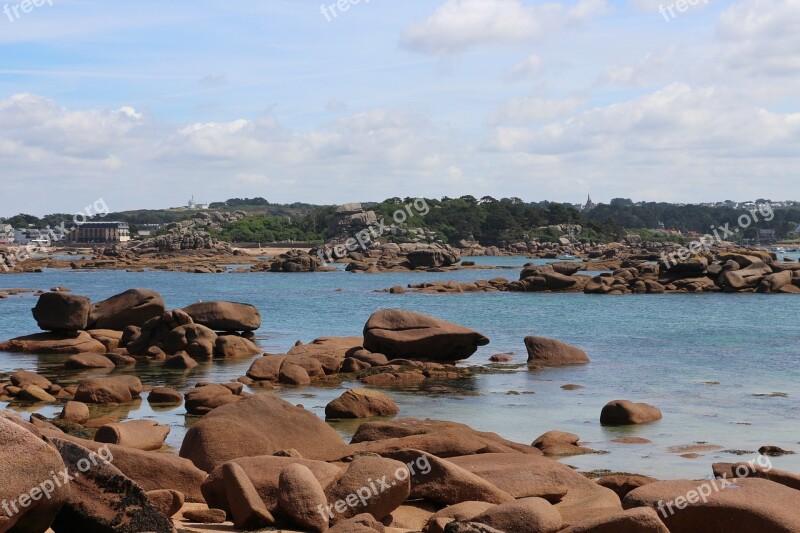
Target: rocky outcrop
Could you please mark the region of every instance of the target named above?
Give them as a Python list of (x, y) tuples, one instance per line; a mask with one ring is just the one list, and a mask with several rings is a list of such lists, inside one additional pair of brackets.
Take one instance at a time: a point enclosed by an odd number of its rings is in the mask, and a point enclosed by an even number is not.
[(198, 212), (189, 220), (172, 223), (166, 226), (163, 234), (129, 247), (138, 253), (169, 252), (175, 252), (185, 250), (210, 250), (228, 253), (232, 251), (231, 244), (214, 239), (209, 231), (215, 229), (221, 229), (223, 224), (234, 222), (246, 217), (246, 213), (239, 211), (231, 213), (216, 212)]
[(321, 259), (316, 255), (312, 255), (304, 251), (298, 250), (290, 250), (290, 251), (268, 260), (255, 265), (250, 269), (250, 272), (300, 273), (317, 272), (332, 272), (338, 270), (334, 268), (326, 267)]
[(343, 243), (352, 238), (354, 239), (357, 234), (363, 230), (368, 229), (378, 224), (378, 218), (374, 211), (365, 211), (360, 203), (351, 203), (342, 205), (338, 207), (329, 223), (326, 235), (327, 241), (333, 243)]
[(416, 312), (400, 310), (383, 310), (373, 314), (366, 323), (364, 329), (364, 348), (370, 351), (384, 354), (391, 358), (407, 358), (440, 361), (454, 361), (468, 358), (480, 347), (489, 343), (489, 339), (477, 332), (449, 322)]

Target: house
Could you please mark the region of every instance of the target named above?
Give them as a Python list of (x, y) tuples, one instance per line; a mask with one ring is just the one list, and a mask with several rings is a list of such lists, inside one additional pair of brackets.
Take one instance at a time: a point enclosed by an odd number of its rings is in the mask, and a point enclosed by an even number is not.
[(130, 228), (128, 223), (116, 221), (114, 222), (87, 222), (69, 227), (66, 239), (68, 242), (79, 243), (122, 243), (130, 241)]
[(46, 246), (50, 241), (46, 234), (40, 230), (31, 228), (27, 228), (25, 229), (15, 229), (13, 238), (15, 243), (21, 245), (38, 244)]
[(15, 240), (13, 227), (7, 224), (0, 224), (0, 244), (5, 244), (5, 245), (13, 243)]

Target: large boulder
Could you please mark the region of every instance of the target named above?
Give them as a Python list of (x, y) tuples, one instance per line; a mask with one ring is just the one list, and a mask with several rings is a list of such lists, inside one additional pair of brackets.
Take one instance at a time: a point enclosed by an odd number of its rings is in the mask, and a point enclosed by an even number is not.
[[(345, 445), (342, 436), (313, 413), (302, 408), (292, 405), (273, 394), (263, 394), (214, 409), (188, 431), (181, 447), (180, 456), (191, 459), (200, 469), (210, 472), (216, 467), (235, 458), (262, 455), (293, 448), (297, 450), (306, 458), (324, 460), (340, 454)], [(264, 431), (264, 428), (280, 428), (280, 431)]]
[(584, 364), (590, 363), (588, 356), (583, 350), (560, 341), (543, 337), (531, 336), (527, 336), (524, 340), (528, 355), (528, 364), (547, 367)]
[(237, 529), (248, 530), (264, 529), (275, 524), (275, 519), (268, 510), (254, 486), (241, 466), (233, 462), (227, 462), (222, 468), (223, 480), (231, 509), (231, 513), (234, 525)]
[(34, 316), (40, 329), (55, 331), (72, 331), (85, 330), (87, 327), (91, 303), (89, 299), (85, 297), (62, 292), (49, 292), (41, 295), (36, 305), (32, 310)]
[(68, 498), (69, 486), (56, 484), (53, 479), (53, 473), (63, 471), (64, 465), (59, 453), (22, 425), (14, 422), (15, 416), (0, 416), (0, 478), (0, 502), (7, 505), (12, 512), (9, 516), (7, 510), (0, 511), (0, 531), (18, 533), (44, 533)]
[(0, 343), (0, 351), (36, 354), (64, 354), (97, 353), (103, 354), (107, 352), (106, 347), (100, 342), (94, 339), (85, 330), (76, 332), (56, 332), (42, 333), (19, 337)]
[(71, 533), (77, 531), (88, 533), (135, 533), (147, 531), (153, 533), (171, 533), (175, 531), (171, 521), (148, 499), (145, 491), (112, 464), (113, 456), (107, 448), (94, 452), (67, 440), (52, 437), (51, 441), (60, 454), (66, 467), (73, 477), (69, 484), (70, 488), (67, 502), (55, 518), (52, 528), (55, 533)]
[(534, 447), (510, 441), (490, 432), (479, 432), (466, 425), (453, 422), (425, 419), (402, 418), (386, 422), (368, 422), (360, 425), (352, 439), (352, 444), (345, 452), (349, 455), (359, 452), (371, 452), (380, 454), (405, 449), (414, 449), (423, 451), (442, 458), (485, 453), (516, 453), (537, 455), (541, 456), (542, 452)]
[(629, 493), (623, 503), (626, 509), (645, 506), (655, 509), (671, 533), (693, 533), (699, 531), (706, 533), (792, 533), (800, 531), (800, 491), (763, 479), (747, 479), (725, 480), (716, 479), (701, 481), (678, 480), (650, 483)]
[(198, 302), (182, 309), (196, 322), (215, 331), (254, 331), (261, 327), (261, 316), (257, 308), (249, 304), (216, 301), (212, 302)]
[(141, 326), (150, 319), (161, 316), (165, 311), (165, 303), (163, 299), (157, 292), (146, 289), (131, 289), (97, 303), (92, 306), (89, 317), (89, 329), (104, 329), (122, 331), (128, 326)]
[(636, 403), (626, 400), (615, 400), (605, 405), (601, 412), (600, 421), (602, 425), (612, 426), (633, 425), (648, 423), (662, 419), (662, 412), (657, 408), (645, 403)]
[(409, 469), (403, 462), (366, 455), (356, 456), (343, 474), (326, 489), (329, 507), (328, 511), (332, 523), (337, 523), (363, 513), (368, 513), (379, 520), (383, 519), (398, 507), (409, 497), (411, 490)]
[(458, 263), (461, 259), (461, 254), (455, 249), (449, 246), (445, 246), (434, 244), (428, 247), (408, 252), (406, 259), (407, 259), (412, 269), (434, 268), (450, 266)]
[(329, 522), (329, 516), (319, 512), (320, 508), (325, 509), (327, 505), (327, 498), (321, 484), (308, 467), (298, 463), (293, 463), (282, 470), (279, 478), (278, 495), (279, 507), (284, 515), (288, 517), (292, 523), (305, 531), (322, 532), (328, 528)]
[(114, 377), (94, 378), (85, 380), (80, 383), (75, 394), (75, 401), (91, 404), (128, 403), (143, 392), (143, 387), (141, 382), (136, 376), (112, 376)]
[(326, 419), (342, 419), (365, 418), (380, 416), (390, 416), (398, 413), (399, 409), (396, 403), (386, 394), (373, 390), (356, 388), (349, 390), (328, 404), (325, 409)]
[(614, 492), (598, 485), (566, 465), (552, 459), (541, 456), (503, 453), (484, 454), (449, 458), (448, 460), (484, 479), (516, 498), (539, 497), (552, 501), (564, 519), (566, 525), (570, 525), (584, 519), (588, 515), (596, 516), (618, 512), (622, 510), (619, 498)]
[(475, 331), (425, 314), (402, 310), (382, 310), (373, 314), (368, 320), (364, 328), (364, 348), (372, 352), (384, 354), (390, 358), (406, 358), (442, 361), (455, 361), (468, 358), (477, 351), (478, 347), (488, 344), (490, 339)]
[(422, 499), (442, 505), (451, 505), (469, 501), (476, 502), (486, 502), (496, 504), (506, 503), (515, 500), (512, 496), (480, 477), (449, 461), (418, 450), (400, 450), (385, 452), (383, 456), (405, 463), (411, 472), (411, 489), (410, 500)]

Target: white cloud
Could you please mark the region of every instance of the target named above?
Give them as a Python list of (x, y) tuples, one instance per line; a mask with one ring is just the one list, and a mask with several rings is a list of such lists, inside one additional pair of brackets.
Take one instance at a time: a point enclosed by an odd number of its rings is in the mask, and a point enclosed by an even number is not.
[(800, 0), (743, 0), (729, 8), (721, 14), (717, 27), (717, 37), (726, 44), (724, 59), (731, 68), (753, 75), (784, 76), (796, 76), (800, 70)]
[(560, 3), (550, 3), (528, 6), (520, 0), (446, 0), (430, 17), (422, 21), (416, 21), (406, 28), (400, 44), (409, 49), (424, 53), (445, 55), (458, 53), (474, 46), (498, 44), (510, 44), (536, 40), (573, 24), (584, 22), (590, 18), (604, 12), (607, 8), (605, 0), (581, 0), (576, 4), (568, 7)]

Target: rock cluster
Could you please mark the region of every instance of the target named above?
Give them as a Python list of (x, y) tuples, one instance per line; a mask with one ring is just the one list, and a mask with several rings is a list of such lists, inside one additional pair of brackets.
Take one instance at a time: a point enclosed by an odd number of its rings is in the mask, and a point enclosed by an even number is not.
[[(471, 292), (574, 292), (590, 294), (650, 294), (716, 292), (746, 292), (800, 294), (800, 264), (775, 262), (769, 254), (752, 250), (742, 250), (722, 253), (712, 257), (698, 256), (690, 260), (674, 263), (659, 263), (636, 261), (627, 261), (615, 270), (592, 277), (577, 272), (587, 268), (584, 264), (571, 262), (557, 262), (544, 265), (526, 265), (521, 272), (519, 281), (510, 282), (503, 277), (466, 283), (441, 281), (409, 285), (410, 292), (452, 294)], [(384, 292), (397, 293), (407, 292), (403, 287), (395, 287)]]
[(326, 262), (345, 263), (347, 272), (362, 273), (403, 272), (412, 270), (437, 271), (441, 269), (451, 270), (463, 268), (457, 264), (461, 261), (461, 252), (456, 248), (446, 244), (438, 243), (383, 243), (371, 243), (368, 250), (360, 249), (349, 252), (344, 246), (336, 247), (327, 246), (310, 251), (316, 256), (323, 258)]
[(323, 262), (317, 255), (298, 250), (290, 250), (290, 251), (265, 261), (260, 262), (248, 269), (243, 269), (236, 271), (241, 273), (248, 272), (278, 272), (291, 273), (314, 272), (328, 272), (335, 271), (336, 269), (324, 266)]
[[(187, 355), (201, 360), (213, 357), (234, 357), (251, 356), (261, 352), (252, 341), (253, 332), (261, 326), (261, 317), (257, 309), (251, 305), (228, 302), (202, 302), (180, 310), (167, 311), (161, 295), (146, 289), (133, 289), (92, 305), (88, 298), (64, 292), (48, 292), (40, 296), (33, 313), (40, 327), (49, 332), (21, 337), (0, 343), (0, 351), (46, 354), (77, 354), (66, 362), (70, 368), (97, 368), (121, 366), (137, 362), (130, 355), (159, 360), (176, 355)], [(102, 358), (92, 354), (105, 354)]]
[(189, 220), (172, 223), (165, 228), (166, 232), (151, 239), (139, 243), (132, 248), (138, 253), (159, 252), (174, 252), (184, 250), (211, 250), (230, 253), (232, 249), (230, 244), (213, 238), (210, 233), (211, 230), (220, 229), (223, 224), (237, 221), (246, 216), (245, 212), (237, 211), (232, 213), (210, 212), (198, 212)]

